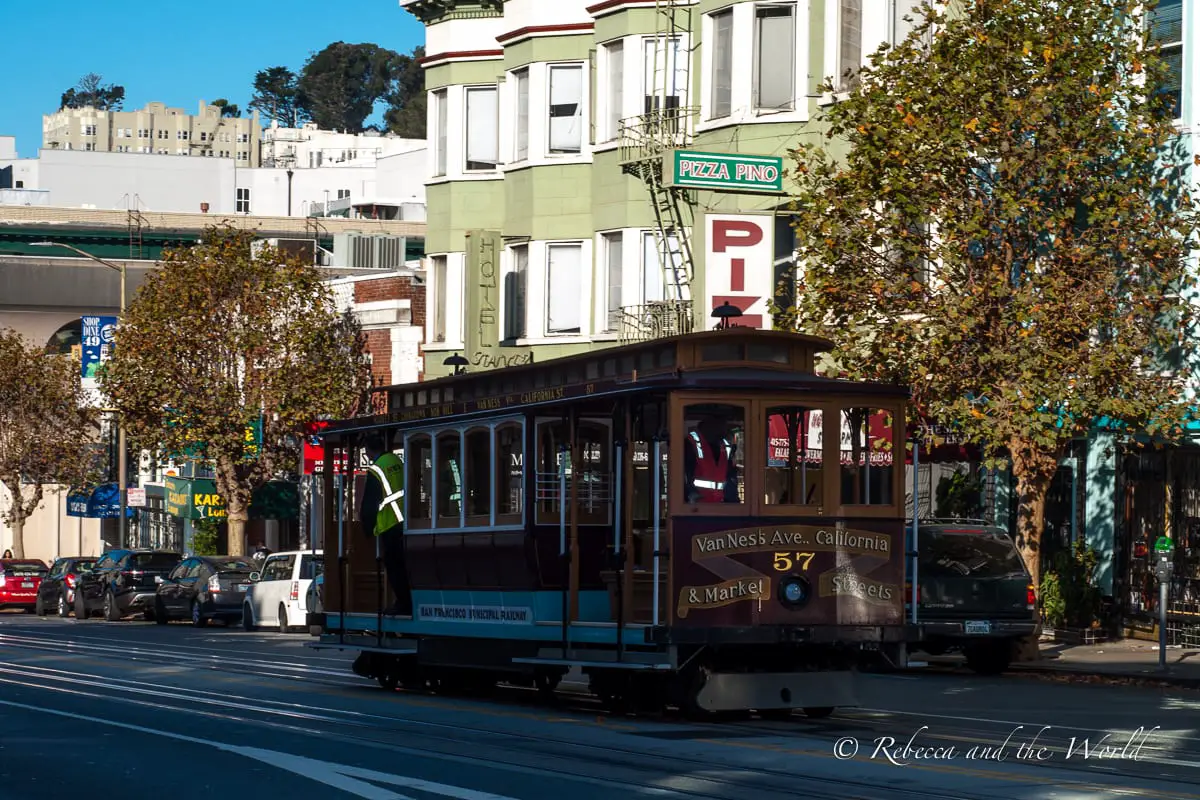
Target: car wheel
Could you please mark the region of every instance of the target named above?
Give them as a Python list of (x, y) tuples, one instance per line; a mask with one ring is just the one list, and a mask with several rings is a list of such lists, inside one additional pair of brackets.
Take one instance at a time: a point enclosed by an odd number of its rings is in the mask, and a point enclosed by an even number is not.
[(45, 616), (47, 612), (44, 606), (40, 591), (35, 600), (35, 614), (40, 617)]
[(63, 618), (69, 617), (71, 612), (71, 608), (67, 601), (66, 594), (64, 593), (60, 593), (57, 603), (57, 611), (59, 616)]
[(157, 625), (166, 625), (170, 621), (164, 604), (160, 596), (155, 598), (154, 619)]
[(89, 616), (84, 597), (82, 591), (77, 591), (75, 605), (75, 614), (77, 620), (86, 620)]
[(105, 592), (104, 601), (104, 615), (106, 620), (112, 622), (120, 621), (121, 618), (113, 592), (109, 590)]
[(242, 622), (242, 626), (245, 631), (250, 632), (254, 631), (255, 629), (253, 614), (251, 607), (248, 603), (243, 606)]
[(193, 626), (199, 628), (206, 627), (208, 620), (203, 616), (198, 598), (193, 598), (191, 605), (191, 618)]
[(278, 620), (279, 632), (285, 634), (290, 632), (286, 607), (285, 605), (281, 604), (278, 611)]

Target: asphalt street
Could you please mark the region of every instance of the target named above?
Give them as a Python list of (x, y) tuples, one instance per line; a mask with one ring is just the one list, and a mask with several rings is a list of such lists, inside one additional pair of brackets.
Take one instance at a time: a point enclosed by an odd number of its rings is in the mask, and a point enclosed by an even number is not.
[(234, 791), (241, 797), (503, 800), (622, 798), (836, 798), (840, 800), (1161, 798), (1165, 800), (1200, 800), (1200, 692), (1070, 684), (946, 674), (863, 676), (863, 706), (826, 719), (700, 724), (672, 717), (611, 717), (586, 697), (565, 691), (555, 707), (540, 705), (532, 691), (512, 689), (485, 700), (387, 692), (349, 672), (352, 655), (306, 648), (310, 636), (134, 622), (75, 621), (0, 612), (0, 799), (17, 800), (101, 792), (129, 799), (205, 800)]

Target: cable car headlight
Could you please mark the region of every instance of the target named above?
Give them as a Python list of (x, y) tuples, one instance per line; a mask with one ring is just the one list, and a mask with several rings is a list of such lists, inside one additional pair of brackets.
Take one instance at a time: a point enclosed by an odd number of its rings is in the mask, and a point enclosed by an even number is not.
[(809, 582), (803, 577), (792, 575), (782, 579), (779, 585), (778, 594), (781, 603), (792, 608), (799, 608), (806, 604), (811, 594)]

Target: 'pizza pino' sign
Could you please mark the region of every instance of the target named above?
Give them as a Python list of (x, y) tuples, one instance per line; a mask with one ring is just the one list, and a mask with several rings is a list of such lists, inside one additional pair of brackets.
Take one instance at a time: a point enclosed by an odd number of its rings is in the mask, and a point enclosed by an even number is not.
[[(731, 325), (763, 329), (771, 329), (769, 302), (774, 286), (774, 217), (769, 215), (741, 215), (707, 214), (706, 219), (706, 245), (704, 278), (706, 305), (710, 310), (721, 306), (726, 302), (742, 311), (742, 316), (730, 319)], [(719, 321), (708, 315), (708, 327), (713, 328)]]

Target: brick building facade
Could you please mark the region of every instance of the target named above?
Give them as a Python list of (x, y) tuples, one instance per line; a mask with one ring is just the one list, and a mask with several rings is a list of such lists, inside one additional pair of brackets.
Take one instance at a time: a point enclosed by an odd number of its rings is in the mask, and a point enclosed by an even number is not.
[(374, 386), (383, 386), (414, 382), (423, 380), (423, 356), (421, 346), (424, 338), (426, 293), (423, 271), (399, 270), (376, 275), (358, 276), (330, 281), (338, 301), (339, 310), (351, 309), (362, 324), (371, 361)]

